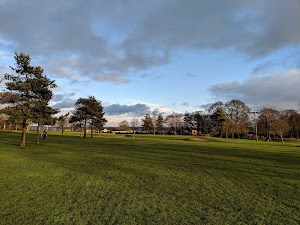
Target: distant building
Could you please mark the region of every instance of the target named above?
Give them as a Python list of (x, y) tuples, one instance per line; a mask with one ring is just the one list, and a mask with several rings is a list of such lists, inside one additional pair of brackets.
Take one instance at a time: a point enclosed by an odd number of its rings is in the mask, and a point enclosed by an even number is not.
[[(60, 128), (50, 125), (42, 125), (44, 126), (40, 126), (40, 130), (54, 131), (58, 131), (59, 129)], [(30, 125), (29, 128), (30, 131), (37, 131), (38, 125), (34, 124), (32, 125)]]

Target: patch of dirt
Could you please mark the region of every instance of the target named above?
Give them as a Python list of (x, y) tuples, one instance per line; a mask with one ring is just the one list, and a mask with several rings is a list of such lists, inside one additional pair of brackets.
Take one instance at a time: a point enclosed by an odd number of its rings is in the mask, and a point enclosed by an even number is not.
[(191, 141), (206, 142), (209, 142), (209, 140), (202, 138), (190, 138)]

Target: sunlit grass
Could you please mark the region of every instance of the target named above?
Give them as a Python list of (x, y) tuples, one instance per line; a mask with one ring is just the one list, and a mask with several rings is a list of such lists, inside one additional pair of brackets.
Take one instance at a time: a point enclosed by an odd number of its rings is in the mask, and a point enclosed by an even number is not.
[(35, 145), (35, 134), (29, 134), (26, 149), (19, 149), (20, 133), (10, 132), (0, 132), (0, 224), (300, 224), (300, 142), (285, 143), (284, 147), (281, 143), (209, 138), (209, 142), (191, 141), (189, 136), (138, 135), (134, 138), (117, 135), (100, 135), (94, 138), (79, 138), (79, 134), (66, 133), (63, 140), (59, 133), (50, 133), (46, 140), (41, 139), (41, 145)]

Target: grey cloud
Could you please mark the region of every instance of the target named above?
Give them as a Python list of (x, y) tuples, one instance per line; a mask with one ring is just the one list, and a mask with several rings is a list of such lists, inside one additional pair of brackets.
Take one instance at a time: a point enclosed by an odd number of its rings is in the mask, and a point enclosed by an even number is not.
[(156, 109), (151, 112), (152, 115), (158, 116), (161, 112), (157, 107)]
[(138, 77), (142, 79), (147, 79), (145, 78), (153, 79), (157, 79), (155, 80), (160, 79), (162, 78), (162, 76), (157, 74), (151, 73), (153, 74), (142, 73), (144, 74), (140, 74)]
[[(101, 82), (105, 81), (120, 84), (129, 82), (128, 76), (133, 72), (163, 65), (168, 64), (174, 51), (184, 49), (202, 50), (207, 48), (216, 49), (231, 48), (250, 57), (260, 57), (284, 47), (298, 45), (300, 41), (300, 28), (298, 24), (300, 20), (300, 4), (298, 0), (267, 0), (263, 1), (255, 0), (233, 0), (229, 1), (209, 0), (174, 1), (170, 0), (158, 1), (146, 1), (142, 3), (134, 0), (126, 1), (99, 1), (95, 0), (87, 1), (67, 1), (11, 0), (0, 2), (0, 30), (1, 43), (8, 43), (12, 51), (23, 51), (33, 56), (41, 57), (44, 68), (52, 69), (51, 73), (73, 80), (79, 80), (82, 75), (87, 79), (91, 79)], [(118, 76), (111, 76), (112, 72)]]
[(272, 61), (269, 61), (256, 65), (257, 66), (253, 69), (251, 74), (255, 76), (259, 75), (263, 75), (268, 74), (272, 71), (273, 71), (278, 68), (284, 66), (283, 63), (280, 62), (275, 60), (270, 60)]
[(218, 99), (222, 99), (226, 101), (232, 99), (239, 99), (250, 105), (254, 106), (269, 105), (275, 105), (282, 108), (292, 108), (297, 109), (300, 102), (299, 100), (300, 92), (300, 70), (291, 70), (286, 72), (281, 73), (273, 74), (269, 76), (252, 76), (243, 82), (242, 83), (236, 82), (231, 82), (213, 85), (209, 89), (212, 95), (213, 95)]
[(56, 109), (69, 108), (74, 108), (75, 106), (76, 100), (74, 99), (68, 98), (68, 97), (63, 99), (57, 103), (53, 104), (52, 107)]
[(66, 78), (69, 80), (73, 81), (77, 81), (77, 78), (71, 70), (67, 69), (56, 69), (48, 65), (47, 65), (45, 69), (46, 69), (48, 73), (58, 75), (61, 77), (65, 77)]
[(149, 76), (149, 74), (144, 73), (142, 74), (141, 74), (137, 77), (142, 78), (148, 78)]
[(160, 6), (154, 5), (152, 10), (142, 23), (140, 29), (136, 30), (134, 37), (124, 42), (129, 46), (137, 45), (145, 48), (150, 45), (155, 50), (164, 47), (168, 49), (178, 49), (183, 48), (198, 49), (214, 48), (212, 49), (232, 48), (238, 51), (242, 52), (251, 57), (256, 57), (264, 55), (283, 47), (300, 43), (300, 29), (297, 21), (300, 21), (300, 13), (299, 2), (296, 0), (280, 1), (282, 0), (250, 1), (216, 1), (208, 0), (206, 1), (192, 1), (188, 5), (186, 1), (162, 1)]
[(198, 76), (192, 73), (186, 73), (185, 76), (187, 77), (194, 78), (192, 77), (196, 77)]
[(213, 103), (206, 103), (208, 104), (203, 104), (199, 105), (199, 107), (204, 109), (208, 109)]
[[(300, 21), (300, 2), (297, 0), (293, 0), (283, 1), (278, 0), (274, 1), (262, 1), (263, 3), (259, 4), (256, 9), (259, 14), (256, 19), (255, 23), (260, 25), (260, 32), (249, 46), (247, 49), (248, 53), (255, 56), (269, 53), (286, 46), (294, 46), (300, 44), (300, 28), (298, 25), (298, 21)], [(267, 11), (271, 13), (266, 14)]]
[(142, 116), (146, 114), (146, 113), (150, 111), (150, 109), (147, 105), (143, 104), (128, 105), (112, 104), (113, 105), (106, 106), (104, 109), (105, 113), (108, 115), (117, 115), (128, 114), (134, 116)]
[(185, 102), (180, 105), (184, 106), (189, 106), (188, 102)]
[(117, 84), (125, 84), (130, 82), (130, 80), (121, 76), (122, 75), (111, 73), (104, 73), (98, 76), (94, 76), (93, 79), (97, 81), (104, 81), (102, 82), (106, 81), (107, 83), (107, 81)]
[(57, 94), (53, 96), (53, 100), (54, 102), (58, 102), (63, 100), (67, 98), (75, 96), (75, 93), (70, 93), (66, 94)]
[(56, 94), (53, 96), (52, 103), (52, 107), (58, 109), (70, 108), (74, 108), (77, 100), (74, 99), (75, 93), (73, 92), (71, 93)]

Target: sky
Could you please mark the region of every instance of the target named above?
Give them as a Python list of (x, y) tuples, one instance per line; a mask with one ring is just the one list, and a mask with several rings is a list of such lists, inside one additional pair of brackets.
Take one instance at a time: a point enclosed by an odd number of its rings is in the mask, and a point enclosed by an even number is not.
[(227, 102), (232, 99), (239, 99), (254, 109), (265, 106), (272, 106), (282, 109), (299, 109), (300, 99), (300, 0), (294, 0), (150, 0), (46, 0), (0, 0), (0, 78), (6, 73), (12, 73), (9, 67), (14, 65), (13, 57), (15, 52), (23, 52), (31, 56), (32, 65), (43, 67), (47, 76), (56, 81), (58, 87), (53, 89), (54, 97), (50, 105), (64, 112), (74, 110), (74, 104), (78, 98), (92, 95), (102, 102), (108, 126), (115, 126), (124, 119), (129, 121), (133, 118), (140, 118), (146, 113), (159, 112), (165, 114), (203, 111), (211, 104), (217, 101)]

